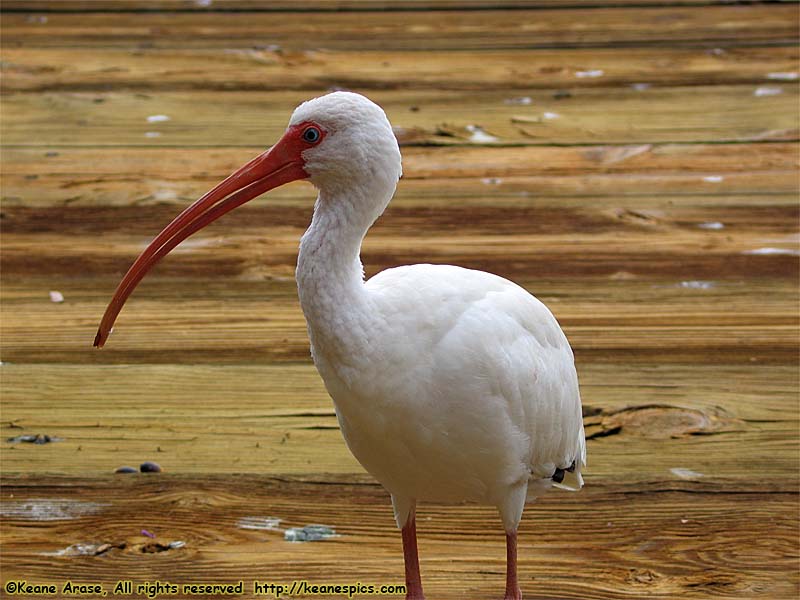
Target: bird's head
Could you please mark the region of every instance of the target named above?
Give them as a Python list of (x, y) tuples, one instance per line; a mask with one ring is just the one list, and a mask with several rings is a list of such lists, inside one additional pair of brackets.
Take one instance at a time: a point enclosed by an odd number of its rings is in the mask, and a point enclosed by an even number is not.
[(351, 193), (357, 188), (361, 190), (372, 190), (379, 185), (393, 189), (401, 174), (401, 159), (398, 144), (386, 115), (380, 107), (362, 95), (349, 92), (335, 92), (330, 94), (304, 102), (293, 112), (287, 132), (278, 144), (300, 140), (300, 145), (308, 146), (300, 151), (304, 171), (308, 174), (308, 180), (321, 190), (334, 194)]
[(103, 317), (94, 342), (94, 346), (103, 346), (122, 307), (138, 283), (155, 264), (182, 241), (228, 212), (265, 192), (292, 181), (307, 179), (321, 191), (320, 197), (346, 198), (348, 210), (366, 215), (370, 223), (383, 211), (401, 174), (400, 152), (389, 122), (381, 108), (363, 96), (348, 92), (336, 92), (302, 103), (293, 114), (286, 132), (271, 149), (252, 159), (182, 212), (153, 240), (132, 265), (120, 283)]

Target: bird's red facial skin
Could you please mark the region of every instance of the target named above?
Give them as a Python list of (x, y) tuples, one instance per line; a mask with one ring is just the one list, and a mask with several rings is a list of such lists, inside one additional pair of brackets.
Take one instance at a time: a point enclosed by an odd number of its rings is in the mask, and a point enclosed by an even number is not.
[(312, 122), (304, 122), (290, 127), (270, 150), (256, 157), (243, 166), (181, 213), (153, 240), (132, 265), (118, 286), (104, 314), (94, 342), (97, 347), (103, 346), (122, 307), (139, 282), (155, 264), (182, 241), (228, 212), (271, 189), (290, 182), (308, 178), (302, 153), (320, 143), (327, 134), (323, 128)]
[[(286, 132), (279, 143), (285, 144), (287, 153), (295, 153), (300, 163), (304, 166), (305, 162), (302, 156), (304, 151), (318, 145), (323, 141), (327, 134), (326, 130), (319, 125), (312, 121), (304, 121), (288, 128)], [(316, 134), (315, 138), (311, 134)]]

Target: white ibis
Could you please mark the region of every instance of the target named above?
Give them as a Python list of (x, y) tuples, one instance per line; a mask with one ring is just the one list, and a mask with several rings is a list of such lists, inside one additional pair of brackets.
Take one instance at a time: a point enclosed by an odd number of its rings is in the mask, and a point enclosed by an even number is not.
[(389, 121), (381, 108), (358, 93), (336, 92), (303, 103), (294, 111), (285, 134), (271, 149), (250, 161), (177, 216), (138, 257), (119, 285), (103, 317), (94, 345), (102, 347), (125, 300), (152, 266), (187, 237), (234, 208), (271, 189), (294, 180), (307, 179), (319, 190), (311, 224), (301, 240), (296, 274), (301, 305), (307, 322), (314, 362), (334, 402), (342, 433), (355, 458), (390, 492), (396, 521), (402, 533), (408, 599), (423, 599), (416, 540), (415, 510), (417, 501), (451, 502), (472, 501), (497, 507), (505, 529), (507, 546), (506, 599), (521, 598), (517, 575), (517, 530), (525, 504), (554, 485), (579, 490), (586, 456), (578, 382), (571, 347), (552, 313), (525, 289), (496, 275), (447, 265), (422, 264), (388, 269), (365, 281), (360, 256), (361, 240), (392, 198), (401, 173), (401, 154)]

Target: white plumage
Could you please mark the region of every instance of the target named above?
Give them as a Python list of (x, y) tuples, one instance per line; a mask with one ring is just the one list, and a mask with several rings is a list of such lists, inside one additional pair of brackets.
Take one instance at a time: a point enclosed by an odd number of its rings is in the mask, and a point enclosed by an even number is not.
[(319, 190), (311, 225), (301, 240), (297, 271), (300, 302), (307, 321), (314, 361), (334, 402), (344, 438), (355, 457), (391, 494), (397, 524), (403, 531), (408, 598), (423, 598), (417, 558), (414, 511), (417, 501), (457, 502), (470, 500), (498, 507), (508, 540), (506, 598), (520, 598), (516, 572), (516, 531), (525, 503), (555, 484), (572, 489), (581, 488), (586, 455), (578, 382), (571, 348), (557, 321), (545, 305), (516, 284), (492, 274), (453, 266), (424, 264), (387, 269), (365, 282), (360, 257), (361, 242), (370, 226), (381, 215), (393, 195), (401, 172), (400, 150), (388, 120), (381, 108), (359, 94), (337, 92), (306, 102), (295, 110), (285, 136), (267, 153), (253, 160), (175, 219), (145, 251), (122, 281), (101, 325), (95, 345), (102, 345), (121, 306), (146, 271), (182, 239), (250, 198), (290, 180), (308, 178)]
[[(341, 316), (354, 339), (344, 342), (325, 323), (316, 318), (315, 308), (304, 302), (316, 364), (335, 403), (343, 434), (356, 459), (392, 493), (398, 526), (402, 527), (415, 500), (452, 502), (471, 500), (497, 506), (507, 531), (516, 529), (526, 495), (532, 498), (549, 488), (556, 468), (568, 469), (577, 459), (573, 486), (581, 486), (580, 468), (586, 460), (578, 384), (569, 343), (549, 310), (521, 287), (489, 273), (441, 265), (416, 265), (386, 270), (351, 292), (370, 308), (351, 318)], [(351, 312), (353, 299), (340, 297), (330, 309)]]
[(470, 500), (497, 506), (506, 531), (515, 533), (526, 501), (549, 489), (557, 469), (567, 476), (561, 486), (580, 489), (586, 454), (579, 389), (571, 348), (557, 321), (547, 307), (518, 285), (492, 274), (445, 265), (414, 265), (385, 270), (364, 283), (359, 253), (363, 236), (391, 199), (400, 173), (400, 152), (383, 111), (361, 96), (339, 92), (307, 102), (297, 109), (290, 123), (315, 122), (333, 134), (316, 148), (306, 151), (306, 170), (320, 191), (311, 226), (302, 239), (297, 270), (298, 288), (317, 367), (334, 402), (342, 433), (355, 458), (391, 493), (397, 525), (404, 528), (418, 500), (453, 502)]

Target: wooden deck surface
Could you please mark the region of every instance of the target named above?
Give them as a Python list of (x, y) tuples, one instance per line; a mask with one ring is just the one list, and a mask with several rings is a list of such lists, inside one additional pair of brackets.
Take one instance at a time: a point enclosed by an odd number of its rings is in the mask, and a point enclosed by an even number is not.
[[(526, 599), (688, 598), (793, 599), (800, 595), (798, 348), (798, 96), (798, 4), (696, 0), (507, 0), (496, 6), (485, 0), (316, 0), (312, 2), (90, 0), (4, 0), (2, 19), (2, 226), (0, 480), (0, 597), (12, 597), (6, 583), (102, 582), (110, 598), (116, 582), (244, 583), (244, 598), (255, 598), (254, 583), (403, 584), (402, 551), (387, 495), (347, 452), (331, 404), (313, 366), (293, 278), (297, 243), (311, 216), (313, 191), (306, 183), (291, 184), (245, 206), (184, 244), (148, 277), (125, 308), (106, 350), (91, 348), (96, 324), (120, 277), (147, 241), (183, 207), (279, 136), (295, 104), (333, 88), (360, 90), (384, 105), (403, 145), (404, 173), (396, 199), (365, 241), (366, 274), (409, 262), (442, 262), (489, 270), (520, 282), (551, 307), (572, 342), (582, 386), (590, 461), (581, 493), (552, 492), (527, 508), (520, 532), (521, 586)], [(490, 507), (421, 505), (418, 514), (422, 577), (430, 600), (500, 598), (504, 582), (505, 549), (499, 518)], [(284, 529), (315, 523), (332, 526), (339, 537), (305, 544), (284, 541)], [(158, 461), (163, 474), (113, 475), (116, 467)], [(51, 436), (47, 445), (7, 441), (37, 434)]]

